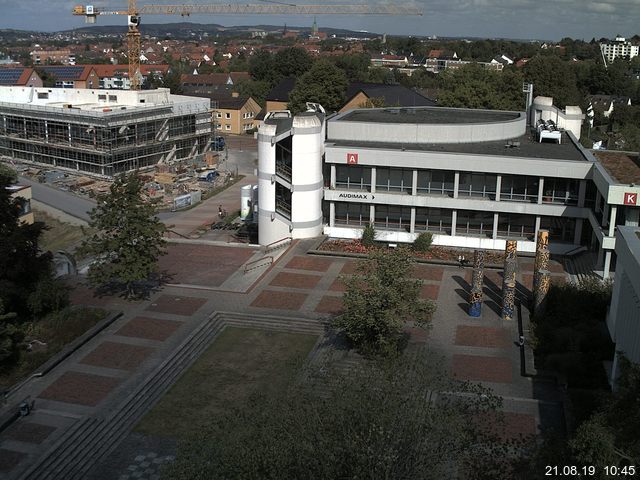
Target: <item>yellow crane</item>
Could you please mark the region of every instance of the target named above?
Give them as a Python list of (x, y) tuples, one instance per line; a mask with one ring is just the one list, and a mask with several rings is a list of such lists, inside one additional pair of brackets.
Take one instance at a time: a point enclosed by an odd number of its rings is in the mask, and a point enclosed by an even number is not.
[(128, 0), (128, 10), (108, 10), (90, 5), (74, 7), (72, 14), (85, 17), (86, 23), (95, 23), (98, 15), (128, 15), (127, 46), (128, 50), (129, 74), (131, 89), (136, 90), (140, 89), (140, 82), (138, 73), (140, 69), (140, 34), (139, 27), (141, 14), (160, 14), (188, 16), (192, 14), (218, 14), (247, 15), (251, 14), (284, 15), (325, 15), (329, 14), (342, 15), (423, 15), (418, 8), (389, 5), (364, 5), (360, 4), (350, 5), (296, 5), (281, 3), (253, 4), (209, 4), (191, 5), (187, 4), (165, 5), (150, 4), (137, 7), (137, 0)]

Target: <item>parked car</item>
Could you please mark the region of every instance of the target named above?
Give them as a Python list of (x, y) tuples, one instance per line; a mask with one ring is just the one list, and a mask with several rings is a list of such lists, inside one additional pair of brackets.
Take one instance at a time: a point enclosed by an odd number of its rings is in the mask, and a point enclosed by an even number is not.
[(214, 150), (219, 151), (224, 149), (226, 144), (225, 139), (221, 136), (216, 136), (218, 137), (214, 137), (212, 146)]
[(198, 180), (200, 181), (213, 182), (218, 175), (219, 175), (217, 171), (215, 170), (206, 170), (208, 171), (201, 172), (198, 176)]

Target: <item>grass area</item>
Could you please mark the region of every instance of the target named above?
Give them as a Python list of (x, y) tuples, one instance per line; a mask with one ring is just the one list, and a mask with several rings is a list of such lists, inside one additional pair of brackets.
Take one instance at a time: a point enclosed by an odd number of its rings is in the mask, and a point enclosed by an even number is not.
[(265, 393), (278, 391), (285, 387), (301, 366), (317, 340), (317, 336), (228, 327), (220, 335), (195, 363), (164, 396), (156, 406), (137, 425), (136, 430), (144, 434), (185, 438), (210, 417), (246, 401), (252, 393), (259, 391)]
[(93, 308), (67, 308), (58, 312), (50, 314), (42, 320), (25, 325), (26, 341), (37, 339), (41, 342), (46, 343), (46, 347), (35, 345), (33, 352), (23, 351), (19, 361), (12, 367), (4, 369), (0, 375), (0, 389), (6, 389), (19, 382), (33, 373), (40, 366), (60, 351), (66, 345), (80, 336), (92, 327), (105, 318), (106, 314), (104, 310)]
[(87, 236), (91, 229), (62, 222), (43, 211), (34, 209), (34, 216), (36, 221), (40, 221), (46, 224), (48, 228), (43, 234), (39, 243), (42, 250), (55, 252), (61, 250), (72, 251), (80, 244), (81, 240)]

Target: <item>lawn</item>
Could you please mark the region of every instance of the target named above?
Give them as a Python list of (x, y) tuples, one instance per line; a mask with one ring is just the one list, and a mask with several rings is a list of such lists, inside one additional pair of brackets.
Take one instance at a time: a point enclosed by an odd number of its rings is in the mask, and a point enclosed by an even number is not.
[(228, 327), (183, 375), (136, 427), (137, 432), (152, 435), (185, 438), (203, 422), (224, 410), (245, 402), (253, 392), (267, 393), (284, 388), (300, 368), (317, 340), (317, 336), (242, 328)]
[(68, 308), (51, 314), (39, 321), (26, 325), (26, 341), (37, 340), (46, 344), (46, 346), (34, 345), (33, 352), (23, 351), (18, 362), (14, 365), (3, 370), (0, 375), (0, 389), (6, 389), (16, 384), (31, 374), (36, 372), (39, 367), (60, 351), (63, 347), (83, 334), (92, 327), (105, 318), (106, 314), (104, 310), (93, 308)]
[(34, 209), (34, 216), (36, 221), (40, 221), (46, 224), (47, 228), (44, 232), (39, 242), (40, 248), (44, 251), (50, 251), (55, 252), (62, 250), (72, 252), (79, 245), (81, 240), (86, 237), (91, 230), (87, 227), (82, 227), (62, 222), (43, 211)]

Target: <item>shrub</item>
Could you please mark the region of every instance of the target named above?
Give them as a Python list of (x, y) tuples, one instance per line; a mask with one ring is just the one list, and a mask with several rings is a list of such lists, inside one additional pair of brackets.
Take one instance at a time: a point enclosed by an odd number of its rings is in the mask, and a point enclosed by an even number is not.
[(368, 224), (364, 229), (362, 235), (362, 240), (361, 238), (362, 244), (366, 247), (370, 247), (374, 246), (376, 233), (374, 226), (372, 224)]
[(433, 238), (432, 234), (429, 232), (421, 232), (415, 240), (412, 245), (412, 250), (416, 252), (428, 252), (432, 244)]

